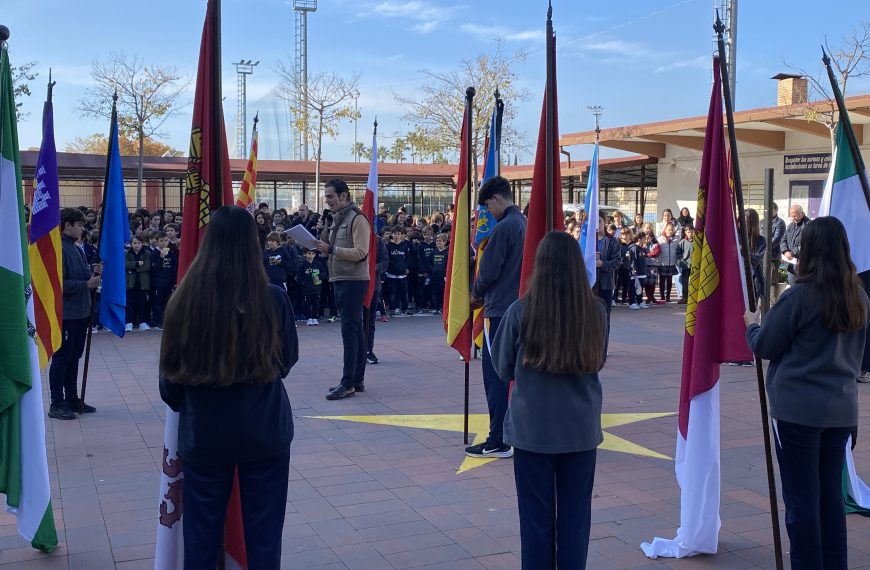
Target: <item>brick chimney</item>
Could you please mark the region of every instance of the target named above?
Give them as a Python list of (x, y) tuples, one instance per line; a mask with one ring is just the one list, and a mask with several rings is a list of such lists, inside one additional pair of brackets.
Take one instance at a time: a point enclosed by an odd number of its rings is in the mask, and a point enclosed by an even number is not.
[(800, 75), (781, 73), (771, 77), (778, 81), (777, 86), (777, 106), (785, 106), (794, 104), (807, 103), (808, 82), (806, 78)]

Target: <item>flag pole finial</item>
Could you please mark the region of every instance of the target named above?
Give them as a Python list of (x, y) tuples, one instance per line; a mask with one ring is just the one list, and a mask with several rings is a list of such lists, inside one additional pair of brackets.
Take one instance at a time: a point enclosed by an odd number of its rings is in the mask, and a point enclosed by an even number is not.
[(828, 68), (830, 67), (831, 61), (830, 57), (828, 55), (825, 50), (824, 46), (821, 46), (822, 52), (822, 61), (824, 65)]
[(8, 27), (4, 25), (0, 25), (0, 46), (4, 45), (10, 37), (11, 33)]
[(255, 114), (254, 121), (253, 119), (254, 125), (255, 129), (259, 120), (258, 115), (259, 114), (258, 111)]
[(377, 134), (377, 130), (378, 124), (377, 117), (375, 117), (373, 125), (374, 127), (374, 132), (375, 136)]
[(47, 101), (52, 103), (53, 88), (57, 81), (52, 81), (52, 71), (49, 67), (49, 73), (47, 91)]
[(473, 87), (468, 87), (466, 90), (466, 100), (470, 100), (474, 97), (476, 93), (476, 89)]
[(714, 24), (713, 28), (717, 35), (717, 36), (721, 37), (724, 33), (725, 29), (724, 23), (722, 21), (720, 17), (719, 11), (717, 8), (716, 13), (716, 20)]

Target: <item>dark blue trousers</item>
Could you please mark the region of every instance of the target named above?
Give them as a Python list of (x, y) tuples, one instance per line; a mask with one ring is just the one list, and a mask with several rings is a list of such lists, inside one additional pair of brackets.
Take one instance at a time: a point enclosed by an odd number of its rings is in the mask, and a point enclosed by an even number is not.
[(482, 355), (482, 372), (490, 418), (490, 428), (487, 442), (490, 447), (504, 445), (503, 438), (503, 425), (508, 405), (509, 385), (507, 379), (501, 380), (493, 367), (489, 348), (489, 344), (494, 338), (501, 321), (501, 317), (488, 318), (488, 333), (485, 337)]
[(781, 421), (775, 423), (776, 451), (779, 466), (785, 510), (785, 521), (790, 543), (791, 569), (796, 570), (847, 570), (847, 528), (842, 486), (846, 442), (853, 428), (818, 428)]
[(367, 353), (363, 319), (363, 302), (368, 286), (368, 280), (357, 280), (353, 281), (333, 281), (335, 300), (341, 319), (341, 330), (343, 345), (343, 372), (341, 380), (342, 385), (348, 388), (364, 381), (366, 358)]
[[(256, 461), (239, 464), (239, 486), (248, 568), (278, 570), (280, 566), (282, 533), (286, 507), (289, 471), (289, 448), (286, 453)], [(194, 465), (186, 461), (183, 465), (184, 478), (183, 513), (184, 551), (184, 570), (214, 570), (217, 566), (218, 554), (222, 541), (227, 507), (232, 487), (235, 464), (211, 466)]]
[(65, 400), (73, 405), (78, 403), (77, 388), (77, 381), (79, 362), (85, 347), (88, 325), (88, 318), (81, 319), (62, 319), (62, 343), (59, 349), (54, 353), (49, 370), (49, 380), (51, 404), (59, 404)]
[(596, 460), (596, 450), (561, 454), (541, 454), (514, 448), (514, 467), (520, 523), (522, 568), (526, 570), (533, 569), (585, 569), (591, 526), (591, 501)]

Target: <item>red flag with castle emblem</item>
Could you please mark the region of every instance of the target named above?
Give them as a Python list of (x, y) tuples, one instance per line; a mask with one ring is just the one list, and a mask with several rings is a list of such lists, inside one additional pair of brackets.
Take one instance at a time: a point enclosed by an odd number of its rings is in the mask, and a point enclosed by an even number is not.
[(718, 545), (720, 490), (720, 447), (719, 380), (721, 362), (750, 361), (753, 357), (744, 338), (745, 328), (743, 320), (747, 297), (745, 292), (737, 239), (733, 194), (725, 149), (719, 60), (715, 57), (713, 68), (714, 81), (707, 122), (699, 188), (685, 327), (675, 470), (681, 490), (681, 523), (674, 540), (657, 538), (640, 546), (648, 557), (683, 557), (703, 553), (716, 553)]

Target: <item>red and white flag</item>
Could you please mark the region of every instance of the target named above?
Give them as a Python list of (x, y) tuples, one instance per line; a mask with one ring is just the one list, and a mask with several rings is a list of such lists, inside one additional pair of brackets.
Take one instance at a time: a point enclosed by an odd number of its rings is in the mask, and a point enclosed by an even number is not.
[(364, 307), (370, 308), (375, 288), (378, 242), (375, 230), (375, 218), (378, 199), (377, 124), (375, 120), (372, 143), (370, 167), (362, 209), (363, 213), (369, 221), (371, 234), (370, 238), (368, 258), (369, 276), (369, 286), (364, 301)]
[(745, 287), (738, 246), (732, 192), (725, 149), (719, 60), (715, 57), (713, 67), (714, 81), (708, 116), (699, 187), (685, 329), (675, 468), (677, 480), (681, 490), (681, 522), (674, 539), (655, 538), (651, 543), (642, 543), (641, 548), (648, 557), (684, 557), (702, 553), (716, 553), (718, 545), (720, 492), (720, 429), (719, 384), (721, 362), (750, 361), (753, 357), (745, 340), (743, 316), (746, 306)]

